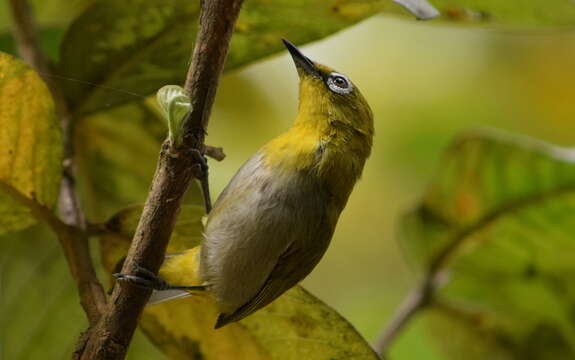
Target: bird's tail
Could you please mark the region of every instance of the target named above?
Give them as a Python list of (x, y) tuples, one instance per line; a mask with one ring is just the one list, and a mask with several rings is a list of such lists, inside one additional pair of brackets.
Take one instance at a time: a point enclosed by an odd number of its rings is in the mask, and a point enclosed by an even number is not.
[(198, 295), (188, 291), (182, 290), (165, 290), (159, 291), (155, 290), (148, 301), (147, 305), (154, 305), (162, 303), (168, 301), (177, 299), (184, 298), (195, 295)]
[(148, 301), (148, 305), (152, 305), (162, 303), (168, 301), (201, 294), (203, 287), (198, 277), (198, 258), (199, 246), (185, 251), (167, 255), (160, 270), (160, 277), (168, 283), (172, 285), (179, 284), (186, 285), (179, 289), (155, 290)]

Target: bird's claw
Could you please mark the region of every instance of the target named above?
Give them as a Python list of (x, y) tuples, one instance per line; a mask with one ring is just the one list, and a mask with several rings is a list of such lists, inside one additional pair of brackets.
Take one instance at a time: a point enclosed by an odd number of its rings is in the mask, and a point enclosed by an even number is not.
[(202, 190), (206, 212), (207, 213), (211, 212), (212, 206), (209, 188), (208, 173), (208, 166), (207, 159), (198, 149), (193, 149), (192, 152), (195, 162), (192, 166), (192, 172), (194, 177), (199, 180)]
[(198, 150), (193, 148), (192, 152), (195, 162), (195, 163), (192, 168), (194, 175), (197, 179), (202, 179), (207, 178), (208, 174), (208, 168), (209, 170), (208, 162), (207, 158)]
[(149, 270), (138, 265), (136, 265), (136, 270), (134, 274), (115, 273), (114, 276), (119, 281), (123, 281), (128, 282), (136, 286), (143, 288), (157, 290), (165, 290), (170, 288), (170, 285), (164, 280), (160, 277)]

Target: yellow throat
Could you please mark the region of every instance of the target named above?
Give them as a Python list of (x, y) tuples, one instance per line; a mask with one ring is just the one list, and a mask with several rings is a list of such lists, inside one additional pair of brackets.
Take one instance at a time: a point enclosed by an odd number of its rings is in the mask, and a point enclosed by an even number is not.
[(298, 115), (293, 125), (288, 131), (269, 142), (263, 149), (267, 165), (287, 174), (296, 171), (309, 171), (311, 176), (317, 176), (326, 182), (333, 194), (340, 194), (346, 198), (361, 173), (364, 164), (371, 151), (373, 132), (373, 117), (369, 106), (357, 87), (345, 76), (324, 65), (316, 64), (304, 56), (294, 47), (294, 51), (287, 45), (294, 58), (300, 78), (299, 104)]

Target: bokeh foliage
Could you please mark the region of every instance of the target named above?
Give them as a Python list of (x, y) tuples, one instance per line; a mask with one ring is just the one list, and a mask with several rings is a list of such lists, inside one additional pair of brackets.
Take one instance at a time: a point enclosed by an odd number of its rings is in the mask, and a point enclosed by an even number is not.
[(574, 303), (575, 289), (571, 280), (575, 265), (570, 255), (575, 246), (570, 231), (575, 209), (575, 150), (556, 147), (531, 139), (492, 132), (480, 132), (460, 136), (447, 150), (439, 171), (416, 209), (404, 217), (402, 225), (402, 240), (408, 253), (424, 268), (441, 252), (447, 251), (450, 255), (442, 270), (447, 283), (439, 292), (432, 307), (435, 329), (457, 327), (461, 342), (438, 336), (453, 359), (459, 359), (464, 352), (469, 359), (546, 359), (575, 357), (575, 325), (571, 319)]
[[(329, 42), (334, 52), (329, 64), (349, 62), (345, 69), (355, 74), (368, 73), (360, 83), (367, 92), (376, 113), (379, 143), (365, 175), (342, 220), (331, 255), (343, 241), (357, 240), (338, 256), (324, 261), (343, 260), (349, 267), (337, 263), (328, 274), (320, 267), (308, 283), (325, 298), (345, 312), (367, 337), (373, 337), (384, 320), (380, 307), (390, 308), (390, 301), (405, 285), (392, 284), (396, 277), (384, 274), (406, 273), (398, 258), (386, 257), (382, 266), (380, 252), (360, 248), (370, 239), (373, 249), (381, 242), (392, 243), (387, 224), (372, 226), (373, 222), (397, 217), (400, 211), (393, 201), (405, 204), (422, 187), (440, 149), (459, 127), (478, 124), (496, 125), (541, 135), (553, 141), (572, 141), (569, 108), (574, 94), (569, 70), (573, 68), (572, 38), (547, 43), (539, 39), (509, 41), (492, 34), (451, 31), (391, 22), (388, 17), (377, 18)], [(77, 154), (83, 203), (91, 221), (98, 222), (145, 197), (160, 144), (167, 132), (149, 95), (164, 84), (182, 82), (195, 34), (197, 2), (183, 1), (33, 0), (39, 20), (42, 49), (59, 64), (57, 77), (65, 87), (77, 118)], [(451, 282), (441, 291), (439, 304), (421, 318), (398, 345), (394, 358), (443, 359), (423, 339), (430, 338), (420, 324), (429, 323), (442, 352), (456, 359), (463, 353), (470, 356), (509, 359), (573, 358), (572, 299), (567, 278), (570, 270), (568, 227), (569, 196), (525, 210), (471, 239), (475, 247), (450, 266)], [(2, 284), (0, 299), (3, 305), (0, 356), (34, 358), (58, 358), (71, 351), (76, 334), (84, 328), (74, 292), (57, 248), (45, 228), (34, 227), (22, 232), (5, 234), (0, 241)], [(385, 0), (275, 1), (272, 7), (268, 2), (247, 0), (233, 39), (227, 70), (235, 70), (283, 50), (278, 38), (286, 37), (298, 44), (318, 40), (379, 13), (406, 13), (397, 5)], [(282, 84), (289, 83), (287, 62), (270, 73), (270, 67), (258, 65), (244, 72), (233, 72), (224, 80), (209, 141), (226, 145), (230, 157), (223, 165), (212, 165), (216, 190), (221, 188), (232, 173), (259, 142), (280, 131), (296, 108)], [(479, 173), (487, 166), (489, 177), (448, 175), (452, 184), (463, 181), (467, 194), (462, 196), (455, 186), (442, 189), (445, 199), (458, 199), (457, 205), (481, 214), (490, 209), (484, 198), (507, 204), (515, 195), (546, 190), (546, 186), (560, 186), (552, 181), (550, 166), (570, 168), (570, 162), (540, 149), (558, 149), (545, 145), (531, 147), (532, 140), (488, 138), (470, 141), (479, 147), (446, 156), (459, 159)], [(549, 1), (432, 0), (443, 16), (429, 24), (455, 23), (530, 33), (551, 26), (569, 28), (575, 23), (575, 7), (569, 0)], [(53, 208), (60, 169), (58, 124), (52, 110), (41, 113), (25, 126), (38, 141), (18, 154), (36, 177), (35, 185), (48, 190), (42, 204)], [(455, 39), (454, 57), (438, 56), (439, 49), (420, 43), (414, 56), (393, 69), (372, 65), (380, 57), (396, 57), (386, 49), (355, 57), (358, 48), (341, 39), (373, 44), (383, 37), (386, 45), (395, 46), (392, 37), (404, 41), (395, 51), (410, 49), (410, 35), (432, 44), (432, 39)], [(402, 87), (431, 78), (437, 74), (426, 93), (465, 88), (444, 105), (416, 104), (418, 92)], [(442, 237), (426, 227), (419, 236), (406, 239), (422, 265), (443, 242)], [(46, 90), (32, 71), (10, 59), (10, 68), (27, 70), (32, 81), (25, 97), (18, 98), (32, 112), (46, 97)], [(0, 6), (0, 50), (15, 54), (4, 1)], [(18, 218), (17, 226), (0, 228), (0, 232), (31, 225), (35, 221), (20, 206), (12, 205), (3, 193), (0, 208), (10, 208)], [(131, 357), (139, 359), (160, 357), (141, 336), (132, 348)], [(43, 301), (25, 285), (40, 278), (46, 287), (38, 291), (47, 293), (60, 286), (52, 301)], [(4, 95), (0, 95), (0, 118), (5, 131), (27, 119), (5, 120)], [(507, 169), (516, 177), (499, 185), (496, 167)], [(466, 88), (452, 79), (465, 76), (464, 72), (479, 74)], [(505, 113), (504, 107), (513, 102), (536, 111)], [(233, 134), (249, 126), (251, 135), (260, 126), (256, 141)], [(487, 179), (491, 190), (471, 186), (469, 179)], [(46, 310), (35, 316), (24, 310), (41, 306)], [(33, 335), (40, 347), (28, 348), (27, 337)], [(470, 70), (469, 64), (487, 63), (485, 70)], [(383, 72), (386, 83), (369, 84)], [(54, 272), (33, 264), (48, 264), (61, 270)], [(493, 94), (476, 97), (477, 86)], [(416, 67), (424, 63), (415, 58), (430, 56), (427, 67)], [(0, 65), (0, 85), (9, 70)], [(378, 262), (349, 260), (353, 256), (360, 260), (372, 255)], [(239, 85), (246, 98), (235, 102)], [(189, 198), (199, 200), (197, 187), (193, 187)], [(441, 336), (456, 329), (461, 338)], [(137, 220), (137, 207), (130, 210), (132, 224)], [(469, 55), (469, 61), (452, 60), (465, 53)], [(405, 77), (394, 84), (392, 72)], [(442, 69), (441, 60), (452, 65), (450, 70)], [(536, 121), (537, 115), (548, 118), (549, 123)], [(187, 311), (174, 304), (175, 314)], [(264, 90), (256, 87), (267, 76)], [(387, 90), (378, 102), (380, 87)], [(36, 167), (42, 164), (52, 164), (46, 170)], [(410, 117), (423, 120), (409, 125)], [(341, 305), (345, 295), (351, 305)], [(510, 241), (487, 241), (496, 237)], [(374, 289), (361, 289), (370, 282)], [(9, 142), (0, 136), (2, 147)], [(373, 24), (386, 22), (382, 29)], [(34, 161), (25, 160), (34, 152)], [(269, 124), (276, 118), (280, 126)]]

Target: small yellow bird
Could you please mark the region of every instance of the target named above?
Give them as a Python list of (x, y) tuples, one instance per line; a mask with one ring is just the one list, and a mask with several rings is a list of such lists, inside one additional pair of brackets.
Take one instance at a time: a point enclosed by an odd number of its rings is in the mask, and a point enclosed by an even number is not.
[(159, 290), (165, 290), (166, 296), (156, 296), (154, 300), (178, 297), (192, 290), (207, 290), (215, 300), (221, 312), (216, 323), (215, 328), (240, 320), (268, 304), (306, 277), (321, 259), (329, 244), (339, 217), (371, 151), (373, 132), (373, 116), (368, 104), (356, 86), (344, 75), (326, 66), (315, 63), (305, 56), (289, 41), (283, 40), (295, 63), (300, 78), (299, 111), (293, 127), (268, 143), (247, 161), (236, 174), (219, 197), (208, 217), (200, 253), (199, 275), (203, 283), (199, 286), (173, 286), (145, 270), (138, 276), (117, 274), (117, 278)]

